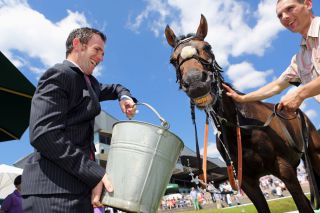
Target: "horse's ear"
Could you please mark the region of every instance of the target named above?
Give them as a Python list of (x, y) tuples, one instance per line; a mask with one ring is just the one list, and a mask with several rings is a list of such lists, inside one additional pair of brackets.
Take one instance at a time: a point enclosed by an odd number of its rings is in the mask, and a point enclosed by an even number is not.
[(165, 34), (168, 44), (174, 48), (176, 44), (176, 38), (175, 34), (171, 28), (170, 28), (168, 24), (165, 29)]
[(204, 15), (201, 14), (201, 18), (200, 23), (197, 30), (196, 36), (203, 40), (204, 40), (204, 39), (206, 36), (208, 31), (208, 27), (206, 19), (204, 16)]

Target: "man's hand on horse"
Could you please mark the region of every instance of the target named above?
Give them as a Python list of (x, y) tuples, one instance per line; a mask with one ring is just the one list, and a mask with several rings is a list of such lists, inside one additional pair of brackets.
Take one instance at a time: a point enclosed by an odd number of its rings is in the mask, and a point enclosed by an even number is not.
[(241, 103), (242, 101), (243, 103), (243, 95), (240, 95), (237, 93), (231, 88), (227, 85), (223, 83), (222, 84), (222, 85), (224, 88), (226, 92), (226, 96), (227, 95), (233, 99), (237, 102)]
[(298, 91), (296, 90), (284, 96), (281, 100), (278, 106), (277, 110), (279, 111), (283, 109), (289, 112), (295, 112), (299, 107), (303, 101), (303, 100), (300, 96)]

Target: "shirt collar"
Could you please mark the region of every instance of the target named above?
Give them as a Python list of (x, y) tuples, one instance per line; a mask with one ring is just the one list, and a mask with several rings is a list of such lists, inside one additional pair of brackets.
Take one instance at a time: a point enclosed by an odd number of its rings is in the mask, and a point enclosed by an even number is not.
[(312, 21), (307, 34), (307, 38), (306, 39), (302, 37), (301, 44), (301, 46), (305, 46), (307, 45), (307, 41), (310, 37), (313, 38), (318, 38), (319, 36), (320, 21), (320, 17), (314, 17)]
[(83, 74), (84, 72), (83, 71), (78, 64), (73, 61), (69, 60), (71, 59), (65, 59), (68, 61), (78, 68), (79, 68), (79, 69)]

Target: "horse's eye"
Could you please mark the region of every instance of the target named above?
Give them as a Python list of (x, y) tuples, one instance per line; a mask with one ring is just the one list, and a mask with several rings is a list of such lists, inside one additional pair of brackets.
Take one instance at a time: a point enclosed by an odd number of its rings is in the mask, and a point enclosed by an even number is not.
[(210, 51), (212, 50), (210, 45), (205, 45), (203, 48), (204, 51), (208, 53), (212, 52)]

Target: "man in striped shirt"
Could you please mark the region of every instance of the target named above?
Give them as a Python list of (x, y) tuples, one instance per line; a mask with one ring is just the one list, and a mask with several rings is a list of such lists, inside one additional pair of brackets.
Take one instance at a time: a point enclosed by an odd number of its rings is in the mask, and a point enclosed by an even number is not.
[(292, 32), (301, 34), (302, 38), (299, 52), (293, 56), (291, 63), (279, 78), (255, 91), (244, 95), (240, 95), (226, 85), (224, 85), (228, 95), (238, 102), (248, 102), (262, 100), (278, 94), (292, 84), (297, 85), (301, 84), (304, 85), (299, 87), (294, 91), (284, 96), (279, 104), (278, 110), (283, 109), (290, 111), (295, 111), (306, 98), (313, 97), (320, 103), (320, 50), (319, 43), (320, 21), (320, 17), (314, 17), (312, 10), (312, 0), (277, 0), (276, 13), (282, 25)]

